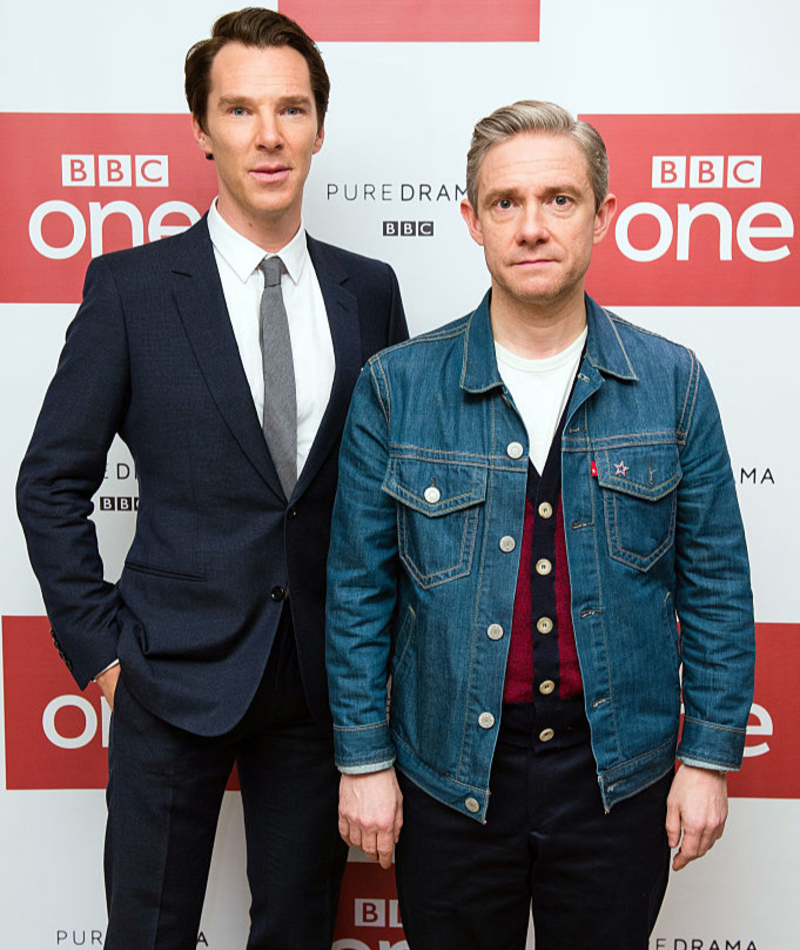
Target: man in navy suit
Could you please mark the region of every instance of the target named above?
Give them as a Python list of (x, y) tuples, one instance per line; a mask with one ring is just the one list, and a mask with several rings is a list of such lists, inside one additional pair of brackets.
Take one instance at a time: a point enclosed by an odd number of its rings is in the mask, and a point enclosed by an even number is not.
[[(246, 824), (252, 949), (329, 950), (345, 852), (337, 831), (337, 786), (323, 665), (325, 574), (340, 436), (354, 381), (368, 356), (408, 335), (397, 283), (391, 267), (312, 240), (301, 226), (302, 195), (312, 158), (321, 146), (330, 83), (317, 47), (295, 22), (271, 10), (248, 9), (219, 18), (210, 39), (194, 45), (186, 58), (186, 88), (198, 147), (215, 163), (220, 193), (205, 218), (180, 236), (94, 260), (88, 270), (82, 304), (72, 325), (21, 470), (17, 501), (34, 569), (40, 581), (56, 647), (81, 688), (96, 679), (112, 708), (106, 868), (109, 949), (195, 948), (221, 798), (232, 767), (237, 764)], [(91, 515), (92, 497), (103, 480), (108, 448), (117, 433), (129, 445), (140, 481), (137, 531), (118, 584), (105, 581)]]

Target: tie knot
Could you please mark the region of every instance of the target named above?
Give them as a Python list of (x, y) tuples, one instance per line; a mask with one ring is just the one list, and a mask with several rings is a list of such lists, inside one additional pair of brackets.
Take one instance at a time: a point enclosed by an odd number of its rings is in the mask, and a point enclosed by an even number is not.
[(277, 256), (272, 256), (262, 260), (259, 266), (264, 275), (265, 286), (277, 286), (280, 282), (283, 266), (281, 259)]

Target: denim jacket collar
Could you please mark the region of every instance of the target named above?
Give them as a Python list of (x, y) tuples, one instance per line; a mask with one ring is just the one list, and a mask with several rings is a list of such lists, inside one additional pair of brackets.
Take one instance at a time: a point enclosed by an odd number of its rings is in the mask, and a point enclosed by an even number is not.
[[(461, 389), (474, 393), (482, 393), (503, 385), (497, 364), (489, 308), (492, 291), (488, 291), (479, 305), (469, 318), (464, 341), (464, 358), (461, 379)], [(591, 364), (603, 374), (627, 380), (637, 380), (638, 378), (623, 344), (608, 314), (589, 296), (585, 295), (588, 329), (586, 355)]]

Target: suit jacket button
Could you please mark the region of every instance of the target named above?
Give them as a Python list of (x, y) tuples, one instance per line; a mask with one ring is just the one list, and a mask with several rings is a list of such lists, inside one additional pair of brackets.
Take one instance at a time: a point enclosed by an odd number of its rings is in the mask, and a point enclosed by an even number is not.
[(288, 509), (287, 514), (287, 519), (294, 519), (297, 515), (297, 508), (293, 505)]
[(284, 598), (285, 592), (283, 587), (279, 586), (276, 586), (271, 589), (270, 595), (271, 599), (275, 602), (281, 602)]

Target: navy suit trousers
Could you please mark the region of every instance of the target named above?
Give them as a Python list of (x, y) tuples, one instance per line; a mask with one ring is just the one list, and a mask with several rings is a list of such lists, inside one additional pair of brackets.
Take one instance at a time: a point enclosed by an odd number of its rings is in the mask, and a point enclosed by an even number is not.
[(284, 611), (264, 677), (244, 718), (230, 732), (218, 737), (199, 737), (164, 722), (145, 709), (126, 688), (124, 668), (116, 692), (109, 753), (108, 820), (106, 843), (106, 883), (110, 911), (106, 950), (195, 950), (221, 800), (233, 764), (237, 766), (243, 803), (247, 849), (247, 871), (252, 897), (249, 950), (330, 950), (340, 885), (347, 852), (337, 830), (338, 774), (334, 766), (332, 736), (311, 719), (303, 692), (288, 605)]

